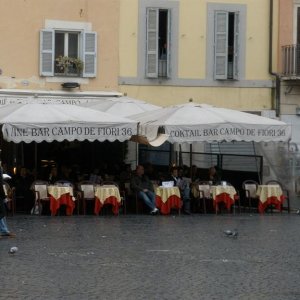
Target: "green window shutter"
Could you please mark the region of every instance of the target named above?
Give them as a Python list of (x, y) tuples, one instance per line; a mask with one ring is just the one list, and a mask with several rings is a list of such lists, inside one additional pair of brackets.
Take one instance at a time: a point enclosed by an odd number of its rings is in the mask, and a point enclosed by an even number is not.
[(146, 76), (150, 78), (157, 78), (158, 76), (158, 19), (159, 9), (149, 8), (147, 10), (147, 31), (146, 54)]
[(238, 63), (239, 59), (239, 30), (240, 26), (239, 21), (239, 14), (237, 11), (234, 16), (234, 49), (233, 68), (233, 77), (234, 79), (238, 79), (239, 77), (239, 67)]
[(40, 75), (43, 76), (54, 76), (54, 30), (45, 29), (40, 31)]
[(223, 11), (215, 11), (215, 32), (214, 36), (215, 40), (215, 47), (214, 52), (215, 50), (214, 71), (214, 79), (227, 79), (228, 57), (228, 13)]
[(84, 32), (83, 37), (83, 64), (84, 62), (83, 71), (83, 77), (96, 77), (97, 71), (97, 33), (95, 32)]

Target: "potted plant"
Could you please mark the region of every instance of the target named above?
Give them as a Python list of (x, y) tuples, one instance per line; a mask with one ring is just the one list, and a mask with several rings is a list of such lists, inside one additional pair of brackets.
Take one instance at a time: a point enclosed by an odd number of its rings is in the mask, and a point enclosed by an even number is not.
[(81, 59), (72, 57), (65, 56), (61, 56), (61, 54), (59, 57), (55, 59), (56, 65), (55, 63), (56, 71), (57, 73), (66, 75), (73, 75), (77, 74), (79, 76), (81, 73), (83, 69), (83, 62)]

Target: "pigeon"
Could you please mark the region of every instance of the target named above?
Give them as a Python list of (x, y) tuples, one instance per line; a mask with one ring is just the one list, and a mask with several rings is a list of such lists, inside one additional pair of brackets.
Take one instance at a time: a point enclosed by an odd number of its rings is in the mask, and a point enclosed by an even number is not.
[(228, 237), (237, 238), (238, 236), (238, 232), (235, 228), (234, 230), (226, 230), (222, 232)]
[(9, 253), (10, 254), (14, 254), (18, 251), (18, 247), (14, 246), (10, 248)]

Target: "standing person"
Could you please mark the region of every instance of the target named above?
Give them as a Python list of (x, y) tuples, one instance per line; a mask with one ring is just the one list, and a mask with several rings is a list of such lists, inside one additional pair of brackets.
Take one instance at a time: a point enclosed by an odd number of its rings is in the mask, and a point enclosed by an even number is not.
[(154, 188), (152, 183), (149, 178), (145, 175), (144, 174), (144, 168), (141, 164), (136, 167), (136, 172), (132, 178), (131, 181), (131, 189), (135, 192), (136, 192), (139, 199), (143, 200), (146, 205), (150, 208), (150, 214), (154, 215), (158, 213), (160, 211), (156, 207)]
[(0, 239), (4, 236), (11, 237), (15, 237), (15, 234), (11, 233), (8, 228), (6, 221), (6, 213), (5, 202), (6, 196), (3, 187), (3, 175), (2, 171), (1, 162), (0, 163)]
[(31, 189), (31, 186), (34, 180), (33, 179), (31, 175), (28, 171), (23, 165), (20, 169), (20, 170), (16, 176), (14, 177), (14, 181), (16, 200), (16, 208), (17, 212), (19, 210), (24, 211), (27, 213), (29, 213), (35, 202), (34, 195)]

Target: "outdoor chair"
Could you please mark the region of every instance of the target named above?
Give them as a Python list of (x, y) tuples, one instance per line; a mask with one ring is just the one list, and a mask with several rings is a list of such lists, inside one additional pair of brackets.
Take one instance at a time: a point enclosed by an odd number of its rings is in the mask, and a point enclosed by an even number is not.
[(35, 195), (35, 202), (34, 207), (38, 206), (38, 214), (40, 215), (42, 214), (43, 206), (46, 203), (50, 205), (50, 196), (49, 198), (47, 187), (48, 189), (48, 182), (46, 181), (41, 180), (37, 180), (32, 183), (31, 188)]
[(83, 215), (86, 215), (86, 211), (87, 203), (90, 202), (95, 202), (95, 187), (93, 182), (89, 181), (80, 181), (82, 182), (78, 183), (78, 197), (82, 205)]
[[(283, 197), (284, 196), (287, 203), (287, 207), (284, 207), (282, 204), (282, 210), (287, 210), (288, 213), (290, 213), (290, 205), (289, 192), (280, 181), (276, 180), (270, 180), (265, 183), (267, 185), (279, 185), (283, 193)], [(271, 209), (272, 211), (273, 207), (271, 204)]]
[(137, 193), (132, 191), (130, 184), (130, 182), (126, 182), (124, 183), (125, 189), (125, 196), (126, 206), (128, 206), (132, 207), (131, 203), (132, 205), (134, 202), (134, 208), (133, 208), (136, 214), (143, 213), (143, 203), (138, 197)]
[(244, 180), (242, 184), (242, 189), (244, 193), (244, 197), (242, 202), (242, 206), (245, 208), (248, 208), (249, 213), (253, 208), (254, 208), (258, 209), (258, 198), (256, 193), (257, 193), (258, 182), (257, 182), (254, 180)]
[[(201, 182), (197, 182), (197, 186), (196, 189), (198, 189), (198, 197), (195, 198), (197, 208), (201, 208), (201, 211), (206, 214), (207, 213), (207, 209), (208, 205), (210, 208), (212, 205), (212, 199), (210, 191), (210, 186), (208, 181), (199, 181)], [(202, 205), (199, 204), (201, 203)]]

